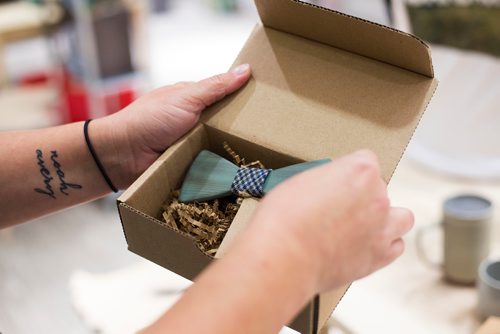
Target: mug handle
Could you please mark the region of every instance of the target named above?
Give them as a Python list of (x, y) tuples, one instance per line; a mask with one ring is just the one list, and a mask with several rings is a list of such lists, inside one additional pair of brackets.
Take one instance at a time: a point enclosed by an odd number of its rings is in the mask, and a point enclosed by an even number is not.
[(435, 224), (429, 225), (421, 227), (417, 232), (416, 239), (417, 257), (426, 265), (434, 269), (442, 269), (443, 264), (435, 262), (430, 260), (423, 246), (424, 236), (429, 232), (437, 228), (441, 228), (443, 223), (437, 223)]

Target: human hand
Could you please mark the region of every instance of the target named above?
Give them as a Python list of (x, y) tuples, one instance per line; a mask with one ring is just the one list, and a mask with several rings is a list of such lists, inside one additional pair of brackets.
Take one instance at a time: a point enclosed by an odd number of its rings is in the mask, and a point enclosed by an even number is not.
[(369, 151), (361, 151), (339, 159), (329, 164), (310, 170), (292, 178), (275, 189), (262, 201), (250, 227), (261, 232), (258, 240), (248, 241), (258, 243), (255, 247), (268, 247), (268, 253), (276, 252), (276, 247), (285, 247), (293, 260), (297, 262), (297, 268), (310, 271), (314, 293), (324, 292), (341, 286), (363, 277), (389, 264), (403, 253), (404, 243), (401, 238), (412, 228), (414, 219), (410, 211), (398, 208), (391, 208), (386, 189), (386, 184), (382, 181), (376, 156)]
[(109, 166), (119, 166), (119, 168), (107, 168), (112, 170), (111, 179), (118, 188), (126, 188), (143, 172), (171, 145), (196, 125), (202, 112), (205, 108), (237, 90), (250, 79), (251, 71), (249, 65), (244, 64), (227, 73), (222, 74), (197, 82), (183, 82), (170, 86), (166, 86), (155, 90), (143, 96), (129, 106), (117, 113), (101, 119), (95, 120), (92, 124), (96, 133), (100, 130), (108, 135), (95, 134), (109, 147), (101, 151), (108, 155), (112, 155), (117, 162), (109, 163)]

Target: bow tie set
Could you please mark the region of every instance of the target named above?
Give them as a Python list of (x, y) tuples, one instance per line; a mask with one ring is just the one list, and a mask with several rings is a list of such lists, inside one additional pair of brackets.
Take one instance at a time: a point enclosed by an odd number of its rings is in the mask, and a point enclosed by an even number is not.
[(275, 170), (254, 168), (241, 168), (214, 153), (205, 150), (200, 152), (192, 164), (182, 185), (179, 197), (179, 201), (184, 203), (198, 201), (198, 202), (211, 200), (228, 196), (233, 194), (239, 196), (243, 195), (261, 198), (280, 183), (293, 176), (307, 170), (330, 162), (332, 160), (328, 159), (302, 163)]

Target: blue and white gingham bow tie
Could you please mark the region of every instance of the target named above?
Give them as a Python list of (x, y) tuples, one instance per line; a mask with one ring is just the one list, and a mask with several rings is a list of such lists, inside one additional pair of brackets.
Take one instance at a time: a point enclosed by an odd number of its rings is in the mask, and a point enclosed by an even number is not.
[(240, 196), (262, 197), (280, 183), (293, 176), (304, 171), (330, 162), (331, 160), (327, 159), (303, 163), (275, 170), (254, 168), (240, 168), (227, 160), (211, 152), (205, 150), (200, 152), (192, 164), (182, 185), (179, 197), (180, 202), (206, 201), (224, 197), (234, 194)]

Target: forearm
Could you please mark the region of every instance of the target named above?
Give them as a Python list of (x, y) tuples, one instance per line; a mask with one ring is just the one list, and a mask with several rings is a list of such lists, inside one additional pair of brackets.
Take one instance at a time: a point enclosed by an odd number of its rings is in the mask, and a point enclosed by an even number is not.
[[(89, 201), (103, 196), (110, 192), (110, 188), (105, 182), (97, 167), (85, 143), (83, 132), (83, 123), (75, 123), (57, 127), (30, 131), (0, 133), (0, 158), (3, 170), (0, 176), (0, 228), (22, 222), (81, 203)], [(102, 162), (112, 180), (120, 179), (120, 161), (114, 161), (116, 150), (111, 139), (112, 133), (108, 128), (105, 120), (94, 120), (89, 127), (89, 135)]]
[(299, 264), (308, 263), (307, 254), (300, 249), (297, 243), (280, 238), (276, 231), (267, 231), (261, 225), (260, 229), (252, 227), (238, 240), (237, 244), (225, 258), (219, 260), (200, 276), (179, 302), (162, 318), (144, 332), (148, 334), (177, 332), (183, 333), (276, 333), (291, 320), (313, 295), (315, 286), (311, 268)]
[[(0, 228), (32, 219), (49, 213), (103, 196), (110, 191), (86, 146), (83, 134), (83, 122), (54, 128), (22, 132), (0, 133), (0, 162), (3, 170), (0, 176)], [(239, 89), (250, 77), (250, 69), (248, 65), (243, 65), (228, 73), (222, 74), (194, 83), (185, 83), (161, 88), (143, 96), (123, 110), (110, 116), (93, 121), (90, 125), (89, 134), (98, 156), (113, 184), (119, 189), (125, 189), (143, 172), (173, 143), (195, 126), (204, 108)]]

